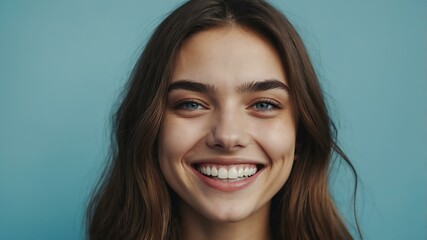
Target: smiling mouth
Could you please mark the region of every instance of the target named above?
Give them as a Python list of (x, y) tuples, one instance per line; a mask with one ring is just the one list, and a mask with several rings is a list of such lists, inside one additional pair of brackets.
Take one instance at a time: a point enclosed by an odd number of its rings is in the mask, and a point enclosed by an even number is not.
[(258, 164), (248, 164), (226, 165), (202, 164), (196, 164), (192, 166), (199, 172), (203, 175), (210, 178), (222, 181), (229, 182), (239, 181), (244, 179), (249, 178), (254, 175), (261, 170), (263, 166)]

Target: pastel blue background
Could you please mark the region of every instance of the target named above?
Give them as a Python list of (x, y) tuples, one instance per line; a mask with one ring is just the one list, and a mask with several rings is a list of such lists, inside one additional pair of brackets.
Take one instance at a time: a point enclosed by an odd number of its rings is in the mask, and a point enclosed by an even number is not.
[[(111, 108), (135, 61), (146, 39), (165, 14), (178, 5), (178, 1), (120, 1), (82, 0), (68, 1), (46, 0), (0, 0), (0, 239), (83, 239), (84, 225), (82, 221), (87, 197), (101, 170), (108, 147), (109, 119)], [(339, 0), (275, 0), (275, 4), (285, 11), (304, 38), (329, 98), (334, 118), (339, 122), (340, 142), (356, 166), (362, 183), (358, 199), (358, 211), (365, 239), (426, 239), (427, 141), (427, 47), (427, 2), (423, 0), (363, 0), (359, 1)], [(345, 183), (348, 177), (344, 174), (332, 183), (338, 204), (345, 216), (349, 216), (351, 186)]]

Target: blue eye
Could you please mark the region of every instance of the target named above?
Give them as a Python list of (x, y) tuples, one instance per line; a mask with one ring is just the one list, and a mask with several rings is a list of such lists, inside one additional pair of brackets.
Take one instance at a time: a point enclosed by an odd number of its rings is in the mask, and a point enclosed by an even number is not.
[(185, 101), (178, 103), (175, 107), (175, 108), (180, 109), (191, 111), (202, 109), (205, 108), (202, 105), (194, 101)]
[(274, 108), (274, 106), (272, 104), (264, 102), (261, 102), (257, 103), (253, 106), (256, 108), (260, 110), (270, 110)]
[(267, 99), (265, 100), (261, 100), (253, 104), (253, 108), (258, 111), (271, 111), (280, 108), (280, 105), (274, 101)]

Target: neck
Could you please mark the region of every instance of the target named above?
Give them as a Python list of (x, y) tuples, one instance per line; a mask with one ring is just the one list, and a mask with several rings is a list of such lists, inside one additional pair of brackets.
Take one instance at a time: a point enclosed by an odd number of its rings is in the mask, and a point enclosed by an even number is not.
[(180, 227), (181, 239), (186, 240), (213, 240), (222, 239), (245, 240), (249, 239), (254, 240), (264, 240), (271, 239), (269, 224), (269, 203), (246, 218), (239, 221), (231, 222), (224, 222), (212, 221), (201, 215), (189, 206), (184, 203), (180, 208)]

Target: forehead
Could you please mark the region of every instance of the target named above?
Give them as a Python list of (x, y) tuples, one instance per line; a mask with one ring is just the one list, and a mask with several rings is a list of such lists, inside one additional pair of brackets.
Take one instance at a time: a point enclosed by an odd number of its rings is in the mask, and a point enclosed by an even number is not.
[(179, 80), (186, 79), (201, 81), (215, 85), (220, 84), (223, 82), (240, 84), (247, 81), (253, 81), (267, 79), (276, 79), (286, 83), (285, 74), (280, 57), (275, 48), (266, 39), (254, 32), (245, 28), (235, 26), (229, 27), (215, 28), (200, 32), (193, 35), (187, 39), (181, 48), (175, 61), (172, 76), (172, 82)]

